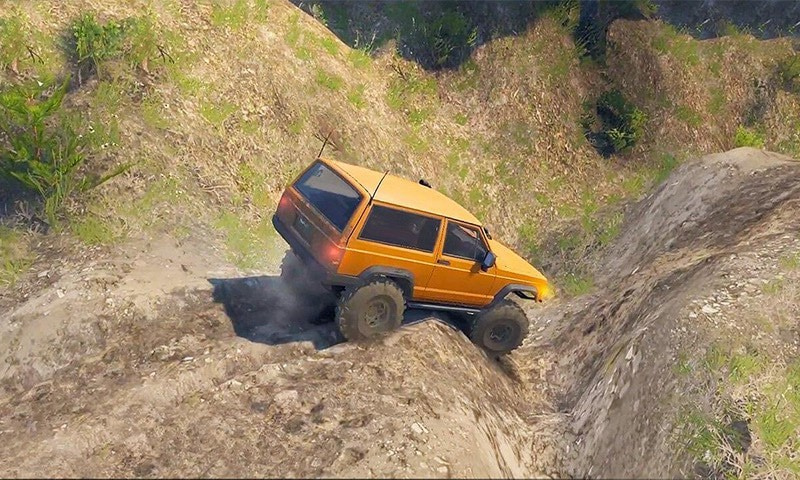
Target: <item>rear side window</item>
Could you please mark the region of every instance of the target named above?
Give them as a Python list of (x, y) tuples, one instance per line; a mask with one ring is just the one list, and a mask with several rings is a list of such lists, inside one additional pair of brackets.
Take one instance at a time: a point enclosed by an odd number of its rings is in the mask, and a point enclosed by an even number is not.
[(361, 200), (361, 196), (357, 190), (328, 167), (321, 163), (315, 163), (293, 186), (326, 218), (340, 231), (345, 228)]
[(441, 224), (440, 219), (419, 215), (382, 206), (374, 205), (359, 238), (371, 241), (428, 252), (433, 252)]
[(483, 261), (486, 255), (488, 250), (477, 228), (470, 227), (449, 221), (448, 224), (443, 252), (445, 255), (477, 261)]

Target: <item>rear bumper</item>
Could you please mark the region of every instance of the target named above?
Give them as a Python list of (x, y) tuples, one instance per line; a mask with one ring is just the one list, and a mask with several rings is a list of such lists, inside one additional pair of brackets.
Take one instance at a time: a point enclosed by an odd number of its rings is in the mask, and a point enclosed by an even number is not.
[(312, 254), (305, 243), (276, 215), (273, 215), (272, 220), (273, 225), (276, 230), (289, 245), (291, 249), (306, 265), (309, 269), (313, 270), (314, 275), (318, 277), (323, 285), (334, 287), (339, 286), (343, 287), (360, 283), (360, 278), (347, 275), (341, 275), (320, 263)]

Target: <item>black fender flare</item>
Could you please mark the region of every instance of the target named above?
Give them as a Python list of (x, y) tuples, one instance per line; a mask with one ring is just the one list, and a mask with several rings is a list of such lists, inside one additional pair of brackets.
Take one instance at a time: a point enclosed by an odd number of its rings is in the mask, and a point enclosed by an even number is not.
[(509, 284), (504, 287), (496, 294), (491, 302), (484, 308), (487, 310), (495, 306), (512, 293), (516, 294), (518, 297), (528, 299), (538, 299), (538, 292), (536, 288), (530, 285), (514, 284)]
[(415, 283), (414, 274), (407, 270), (394, 267), (378, 266), (374, 266), (368, 268), (361, 272), (358, 277), (363, 285), (379, 278), (386, 278), (396, 281), (401, 288), (407, 300), (413, 299), (413, 291)]

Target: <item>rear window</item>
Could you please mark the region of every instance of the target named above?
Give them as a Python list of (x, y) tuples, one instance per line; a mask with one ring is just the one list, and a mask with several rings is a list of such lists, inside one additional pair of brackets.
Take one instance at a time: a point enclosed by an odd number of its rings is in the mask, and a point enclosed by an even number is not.
[(365, 240), (428, 252), (433, 252), (441, 223), (440, 219), (419, 215), (382, 206), (377, 205), (373, 208), (359, 237)]
[(357, 190), (338, 175), (322, 163), (315, 163), (293, 186), (300, 192), (303, 197), (340, 231), (345, 228), (361, 200), (361, 196)]

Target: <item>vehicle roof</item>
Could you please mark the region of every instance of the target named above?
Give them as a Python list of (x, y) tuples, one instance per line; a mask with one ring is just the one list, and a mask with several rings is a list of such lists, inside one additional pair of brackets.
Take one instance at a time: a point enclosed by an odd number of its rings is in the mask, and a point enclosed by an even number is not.
[(432, 188), (389, 174), (381, 181), (385, 174), (367, 168), (328, 159), (320, 159), (330, 164), (353, 179), (369, 193), (374, 192), (380, 183), (374, 199), (381, 202), (437, 215), (480, 226), (481, 222), (470, 212), (452, 199)]

